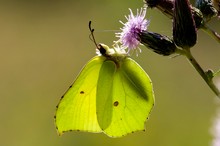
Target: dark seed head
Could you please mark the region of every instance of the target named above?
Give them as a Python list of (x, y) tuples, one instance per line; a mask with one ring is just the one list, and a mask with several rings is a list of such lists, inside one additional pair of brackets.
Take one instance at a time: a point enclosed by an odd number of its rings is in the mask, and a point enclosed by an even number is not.
[(196, 44), (197, 36), (197, 32), (194, 20), (191, 12), (191, 8), (188, 0), (175, 0), (174, 3), (174, 8), (173, 27), (173, 38), (176, 45), (185, 49), (185, 48), (189, 48), (195, 45)]
[(202, 11), (203, 16), (206, 20), (210, 20), (212, 17), (216, 16), (218, 12), (215, 8), (213, 4), (212, 0), (196, 0), (195, 7), (199, 9), (200, 9), (201, 13)]
[(177, 49), (174, 43), (171, 39), (166, 36), (156, 33), (145, 31), (141, 32), (141, 33), (139, 37), (140, 37), (140, 42), (147, 47), (156, 53), (160, 54), (161, 55), (167, 56), (173, 54), (176, 50)]
[[(174, 6), (174, 0), (145, 0), (146, 3), (150, 8), (154, 8), (155, 7), (163, 13), (168, 17), (171, 19), (173, 19), (173, 14), (174, 16), (173, 12)], [(203, 18), (203, 16), (200, 10), (196, 8), (191, 6), (191, 12), (192, 10), (194, 20), (196, 24), (196, 28), (199, 28), (201, 25)], [(215, 1), (219, 1), (218, 0), (214, 0), (214, 5), (219, 5), (215, 3)], [(220, 6), (220, 5), (218, 6), (219, 8)]]
[(213, 4), (217, 11), (218, 11), (218, 16), (220, 20), (220, 1), (218, 0), (213, 0)]
[(173, 12), (173, 2), (174, 4), (173, 0), (145, 0), (146, 4), (151, 8), (157, 7), (155, 8), (157, 8), (166, 15), (170, 18), (172, 18)]
[(191, 7), (191, 10), (193, 17), (196, 27), (196, 28), (200, 28), (202, 26), (203, 22), (203, 15), (201, 11), (197, 8), (195, 7)]

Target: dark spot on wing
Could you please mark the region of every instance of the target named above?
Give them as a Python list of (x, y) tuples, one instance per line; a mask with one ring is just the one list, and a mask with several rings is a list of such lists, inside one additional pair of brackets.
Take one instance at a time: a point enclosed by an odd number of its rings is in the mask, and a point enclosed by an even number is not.
[(85, 92), (84, 91), (80, 91), (80, 94), (84, 94)]
[(116, 101), (112, 104), (117, 107), (119, 104), (119, 103), (120, 102)]

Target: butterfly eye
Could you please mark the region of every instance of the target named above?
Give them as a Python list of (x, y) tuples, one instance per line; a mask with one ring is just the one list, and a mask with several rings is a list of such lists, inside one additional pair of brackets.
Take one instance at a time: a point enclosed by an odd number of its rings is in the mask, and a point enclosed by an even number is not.
[(106, 54), (106, 49), (100, 44), (99, 43), (98, 48), (99, 50), (102, 55), (105, 56)]

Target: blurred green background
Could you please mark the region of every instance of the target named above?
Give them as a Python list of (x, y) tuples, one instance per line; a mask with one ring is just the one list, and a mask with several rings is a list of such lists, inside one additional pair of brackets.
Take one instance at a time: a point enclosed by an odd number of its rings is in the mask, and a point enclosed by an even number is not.
[[(214, 100), (218, 100), (196, 71), (192, 67), (185, 58), (181, 56), (173, 58), (160, 56), (143, 47), (142, 52), (139, 56), (133, 55), (133, 57), (146, 71), (150, 76), (153, 82), (155, 92), (156, 104), (150, 117), (146, 124), (146, 132), (139, 132), (117, 139), (110, 138), (103, 134), (98, 134), (78, 132), (73, 132), (67, 133), (60, 137), (57, 135), (53, 118), (56, 108), (55, 108), (61, 97), (75, 78), (83, 66), (90, 59), (95, 55), (95, 47), (93, 43), (89, 38), (88, 22), (92, 19), (96, 40), (111, 46), (116, 39), (114, 35), (115, 31), (104, 31), (107, 30), (118, 30), (122, 26), (118, 20), (126, 21), (124, 15), (129, 14), (128, 7), (135, 11), (143, 5), (142, 0), (120, 0), (92, 0), (83, 1), (53, 0), (7, 0), (5, 1), (1, 0), (0, 9), (0, 72), (0, 146), (96, 146), (100, 145), (111, 146), (118, 146), (122, 145), (131, 146), (208, 146), (212, 140), (212, 136), (210, 130), (217, 110), (217, 106)], [(218, 43), (201, 30), (198, 31), (198, 44), (192, 49), (193, 53), (204, 69), (211, 68), (215, 70), (220, 69), (220, 48)], [(147, 18), (151, 20), (149, 30), (170, 36), (172, 36), (172, 21), (167, 18), (156, 9), (152, 10), (148, 9)], [(208, 24), (214, 29), (220, 33), (220, 22), (215, 19)]]

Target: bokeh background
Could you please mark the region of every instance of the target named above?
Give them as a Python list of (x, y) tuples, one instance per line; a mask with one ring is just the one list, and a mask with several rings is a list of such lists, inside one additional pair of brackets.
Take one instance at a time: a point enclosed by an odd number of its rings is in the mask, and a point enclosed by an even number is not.
[[(103, 134), (98, 134), (78, 132), (65, 133), (62, 137), (58, 136), (55, 128), (53, 116), (60, 98), (75, 78), (81, 69), (95, 54), (95, 47), (93, 43), (89, 38), (88, 22), (92, 19), (96, 40), (111, 46), (116, 39), (114, 34), (122, 25), (118, 20), (126, 21), (124, 15), (129, 14), (128, 7), (135, 11), (144, 5), (142, 0), (87, 0), (83, 1), (69, 0), (1, 0), (0, 9), (0, 146), (97, 146), (101, 145), (110, 146), (119, 146), (121, 145), (132, 146), (207, 146), (212, 142), (213, 136), (210, 132), (218, 107), (216, 103), (217, 98), (194, 69), (184, 57), (180, 56), (173, 58), (161, 56), (152, 52), (146, 48), (142, 46), (142, 53), (137, 57), (133, 54), (133, 58), (144, 68), (151, 78), (153, 82), (155, 92), (156, 104), (150, 117), (146, 125), (146, 132), (139, 132), (120, 138), (110, 138)], [(198, 42), (192, 50), (196, 58), (204, 69), (212, 68), (214, 70), (220, 69), (220, 45), (203, 31), (199, 30), (198, 35)], [(148, 9), (147, 18), (151, 20), (149, 30), (170, 36), (172, 36), (172, 21), (155, 9)], [(220, 20), (214, 19), (208, 24), (214, 29), (220, 33)]]

